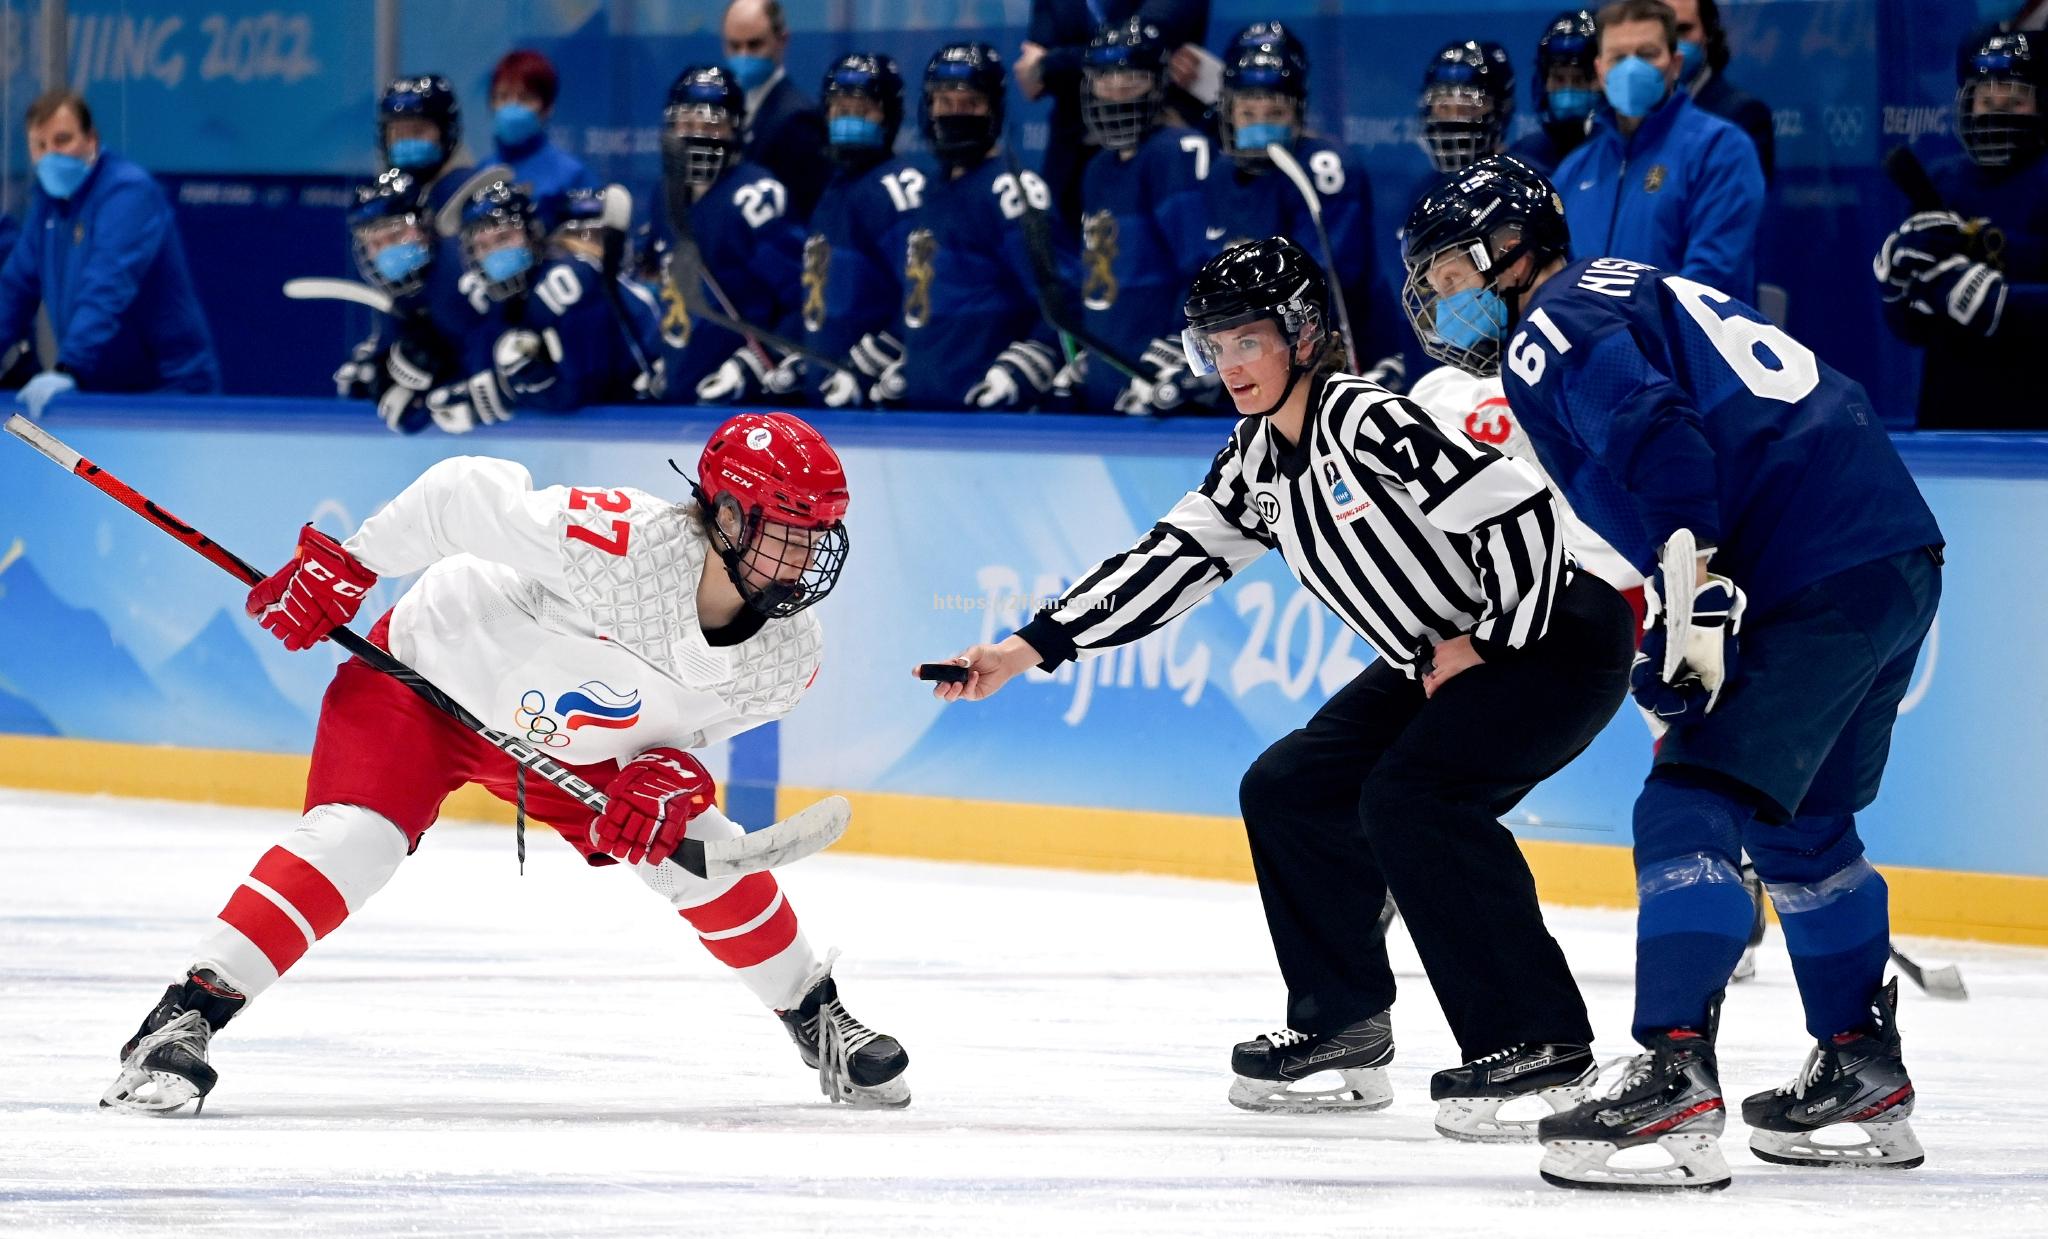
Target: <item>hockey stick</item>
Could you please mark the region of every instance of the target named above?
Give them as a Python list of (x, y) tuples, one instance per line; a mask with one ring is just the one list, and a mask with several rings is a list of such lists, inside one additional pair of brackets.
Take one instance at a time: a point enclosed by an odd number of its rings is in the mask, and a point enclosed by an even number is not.
[(1274, 166), (1295, 186), (1308, 209), (1330, 284), (1329, 292), (1337, 310), (1338, 325), (1342, 335), (1348, 372), (1356, 374), (1359, 370), (1359, 361), (1345, 297), (1341, 291), (1333, 251), (1322, 216), (1320, 196), (1310, 182), (1304, 170), (1291, 151), (1277, 143), (1267, 145), (1267, 153)]
[[(850, 806), (843, 797), (831, 796), (763, 829), (722, 841), (685, 838), (671, 859), (698, 877), (717, 878), (767, 869), (804, 858), (832, 844), (843, 834), (850, 819)], [(603, 793), (566, 767), (515, 737), (493, 730), (414, 669), (344, 626), (329, 634), (340, 646), (397, 680), (536, 775), (553, 784), (594, 812), (602, 812), (607, 802)], [(267, 576), (20, 415), (13, 415), (4, 428), (64, 470), (84, 480), (250, 587)]]
[(1067, 299), (1068, 290), (1061, 281), (1052, 247), (1049, 210), (1031, 203), (1013, 133), (1004, 137), (1004, 154), (1022, 209), (1020, 221), (1034, 277), (1041, 317), (1060, 334), (1131, 379), (1145, 385), (1150, 403), (1173, 404), (1176, 393), (1174, 383), (1157, 384), (1141, 363), (1133, 360), (1086, 327), (1083, 317), (1072, 310)]
[(659, 399), (662, 393), (656, 390), (656, 373), (635, 335), (619, 286), (624, 259), (626, 234), (631, 225), (632, 202), (630, 192), (619, 184), (609, 184), (601, 192), (604, 204), (603, 216), (600, 221), (601, 239), (600, 273), (603, 290), (617, 326), (642, 377), (642, 384), (649, 400)]
[(1903, 953), (1894, 945), (1890, 945), (1889, 952), (1892, 962), (1927, 995), (1933, 998), (1950, 1001), (1967, 1001), (1968, 994), (1958, 967), (1954, 964), (1924, 967)]
[(354, 303), (388, 314), (394, 309), (392, 299), (382, 291), (362, 283), (343, 279), (320, 277), (296, 277), (285, 281), (282, 288), (285, 297), (295, 300), (330, 300)]
[(469, 201), (479, 190), (496, 181), (503, 180), (509, 181), (515, 175), (511, 167), (501, 164), (488, 164), (472, 172), (437, 212), (433, 221), (435, 232), (442, 238), (453, 239), (461, 232), (462, 212)]

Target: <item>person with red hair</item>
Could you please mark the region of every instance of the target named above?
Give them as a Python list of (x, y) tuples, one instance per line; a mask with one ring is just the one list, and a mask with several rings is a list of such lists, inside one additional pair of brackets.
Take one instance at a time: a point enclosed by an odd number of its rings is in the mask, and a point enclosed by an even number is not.
[(593, 186), (598, 183), (582, 162), (551, 142), (547, 129), (559, 91), (559, 77), (552, 63), (540, 52), (520, 48), (505, 55), (492, 72), (489, 95), (497, 161), (512, 168), (515, 180), (526, 184), (534, 200), (541, 201), (570, 188)]

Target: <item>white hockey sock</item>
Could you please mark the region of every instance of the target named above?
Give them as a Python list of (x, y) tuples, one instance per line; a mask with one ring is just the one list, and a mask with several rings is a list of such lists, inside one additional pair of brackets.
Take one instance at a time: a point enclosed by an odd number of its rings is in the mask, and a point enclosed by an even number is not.
[[(696, 877), (679, 866), (665, 862), (659, 865), (640, 864), (632, 867), (648, 886), (664, 896), (697, 931), (704, 947), (735, 974), (764, 1004), (777, 1011), (791, 1008), (803, 997), (804, 983), (818, 967), (818, 959), (801, 930), (794, 910), (770, 873), (758, 872), (735, 878), (708, 879)], [(700, 818), (689, 825), (692, 838), (736, 837), (740, 829), (722, 821), (714, 825)]]
[(298, 828), (263, 856), (220, 913), (214, 931), (197, 944), (191, 968), (207, 967), (252, 1000), (269, 987), (319, 939), (327, 935), (387, 882), (407, 853), (407, 838), (391, 821), (369, 810), (353, 805), (320, 805), (307, 812)]

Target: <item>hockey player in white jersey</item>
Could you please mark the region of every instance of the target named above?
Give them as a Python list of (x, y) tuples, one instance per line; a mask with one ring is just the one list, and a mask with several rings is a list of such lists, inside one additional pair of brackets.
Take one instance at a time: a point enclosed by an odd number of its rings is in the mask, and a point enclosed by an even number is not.
[(709, 951), (781, 1019), (832, 1100), (888, 1108), (908, 1105), (907, 1055), (897, 1041), (865, 1027), (840, 1004), (829, 958), (818, 958), (771, 873), (705, 880), (664, 862), (686, 838), (735, 838), (741, 829), (716, 811), (712, 778), (690, 752), (789, 713), (816, 676), (823, 640), (811, 606), (833, 589), (847, 555), (845, 472), (818, 431), (783, 412), (732, 417), (708, 439), (687, 506), (638, 490), (557, 486), (536, 490), (526, 468), (508, 460), (461, 456), (437, 463), (341, 543), (306, 525), (293, 562), (251, 590), (247, 609), (291, 650), (306, 650), (353, 617), (380, 576), (422, 574), (370, 633), (370, 640), (413, 666), (477, 716), (513, 731), (607, 793), (608, 805), (598, 817), (550, 783), (525, 784), (515, 761), (358, 658), (340, 666), (322, 704), (301, 824), (257, 862), (122, 1055), (123, 1069), (101, 1104), (162, 1114), (204, 1098), (218, 1079), (207, 1057), (209, 1038), (375, 894), (422, 839), (448, 793), (474, 782), (557, 829), (593, 866), (622, 862), (677, 910)]

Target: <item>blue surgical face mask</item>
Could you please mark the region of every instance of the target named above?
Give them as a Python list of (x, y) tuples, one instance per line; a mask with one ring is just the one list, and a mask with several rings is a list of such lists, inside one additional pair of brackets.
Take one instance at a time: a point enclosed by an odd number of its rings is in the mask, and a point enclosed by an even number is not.
[(869, 118), (854, 116), (839, 116), (831, 119), (828, 128), (829, 141), (834, 146), (879, 148), (884, 143), (883, 127), (880, 122)]
[(1638, 57), (1630, 56), (1609, 69), (1604, 85), (1606, 97), (1617, 113), (1630, 118), (1639, 118), (1648, 114), (1665, 97), (1667, 85), (1663, 71)]
[(531, 268), (534, 260), (531, 249), (524, 245), (489, 252), (479, 259), (479, 267), (486, 278), (493, 283), (505, 283), (511, 281)]
[(37, 159), (35, 169), (38, 182), (51, 197), (68, 200), (78, 189), (90, 171), (91, 163), (68, 154), (50, 152)]
[(732, 55), (727, 58), (727, 66), (743, 90), (752, 90), (765, 83), (775, 70), (775, 63), (771, 58), (748, 55)]
[(1551, 116), (1558, 120), (1580, 120), (1591, 114), (1599, 97), (1596, 91), (1588, 89), (1557, 89), (1548, 94), (1548, 108)]
[(495, 109), (493, 116), (494, 135), (499, 143), (509, 147), (526, 143), (541, 132), (541, 121), (539, 115), (533, 108), (521, 103), (507, 103)]
[(1684, 57), (1678, 78), (1682, 82), (1690, 82), (1705, 65), (1705, 48), (1700, 42), (1689, 40), (1683, 40), (1678, 43), (1677, 50)]
[(1282, 123), (1260, 123), (1235, 126), (1236, 149), (1243, 151), (1262, 151), (1269, 145), (1277, 144), (1286, 147), (1291, 146), (1293, 137), (1292, 126)]
[(392, 283), (401, 282), (424, 267), (429, 260), (430, 252), (425, 244), (419, 241), (406, 241), (387, 246), (373, 257), (373, 266), (381, 278)]
[(1484, 341), (1498, 341), (1505, 333), (1508, 317), (1506, 304), (1492, 288), (1468, 288), (1443, 297), (1437, 302), (1434, 323), (1436, 335), (1455, 348), (1470, 349)]
[(424, 138), (402, 138), (389, 143), (389, 159), (394, 166), (408, 170), (433, 167), (442, 161), (441, 144), (436, 140)]

